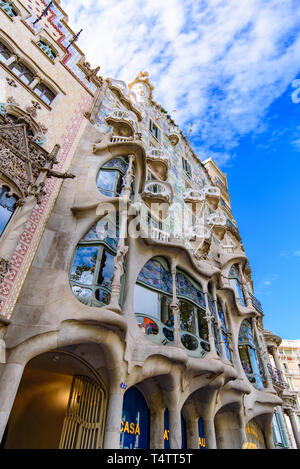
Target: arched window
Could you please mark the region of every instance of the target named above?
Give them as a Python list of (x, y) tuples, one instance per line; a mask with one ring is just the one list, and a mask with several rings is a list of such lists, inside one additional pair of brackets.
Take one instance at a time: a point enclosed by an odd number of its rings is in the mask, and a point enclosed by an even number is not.
[(54, 51), (52, 47), (44, 41), (40, 40), (37, 43), (38, 47), (52, 60), (54, 60), (55, 59), (57, 55)]
[(0, 43), (0, 61), (5, 62), (12, 56), (12, 52), (1, 42)]
[(248, 379), (253, 385), (256, 388), (260, 390), (263, 388), (263, 382), (265, 378), (262, 366), (261, 359), (259, 355), (258, 346), (255, 340), (252, 330), (252, 325), (251, 320), (247, 319), (242, 322), (239, 335), (239, 352), (242, 366)]
[(174, 340), (172, 327), (174, 323), (172, 313), (169, 307), (172, 301), (172, 277), (168, 263), (163, 257), (157, 257), (148, 261), (141, 270), (137, 279), (134, 291), (134, 309), (140, 329), (145, 334), (153, 341), (157, 343), (164, 344)]
[(121, 195), (123, 191), (125, 184), (124, 177), (127, 171), (129, 163), (127, 158), (120, 156), (109, 161), (102, 166), (98, 175), (97, 182), (97, 186), (100, 192), (105, 195), (111, 197), (117, 197)]
[(5, 0), (1, 0), (0, 3), (0, 8), (3, 10), (12, 18), (16, 17), (18, 14), (12, 3)]
[(112, 215), (107, 215), (94, 225), (82, 239), (78, 245), (75, 253), (70, 273), (70, 281), (73, 293), (83, 303), (87, 305), (100, 307), (109, 304), (111, 295), (111, 285), (114, 273), (114, 258), (116, 253), (119, 235), (118, 220), (114, 220)]
[(0, 188), (0, 237), (3, 233), (8, 224), (12, 217), (17, 207), (18, 197), (14, 194), (12, 194), (11, 190), (8, 186), (4, 185)]
[(25, 65), (21, 62), (20, 61), (16, 61), (9, 65), (9, 67), (11, 70), (24, 84), (29, 85), (33, 82), (34, 78), (34, 73)]
[(177, 296), (180, 300), (180, 318), (181, 340), (185, 348), (199, 356), (199, 352), (201, 356), (210, 350), (207, 323), (205, 318), (206, 310), (205, 297), (201, 285), (192, 279), (185, 273), (179, 270), (176, 272), (176, 284)]
[(238, 266), (239, 265), (235, 264), (230, 268), (229, 274), (230, 284), (233, 289), (235, 293), (236, 301), (243, 306), (246, 306), (246, 304), (243, 290), (240, 277)]
[(50, 105), (54, 100), (56, 96), (56, 94), (47, 86), (43, 83), (38, 83), (40, 84), (36, 85), (33, 91), (34, 91), (36, 95), (40, 97), (46, 104)]

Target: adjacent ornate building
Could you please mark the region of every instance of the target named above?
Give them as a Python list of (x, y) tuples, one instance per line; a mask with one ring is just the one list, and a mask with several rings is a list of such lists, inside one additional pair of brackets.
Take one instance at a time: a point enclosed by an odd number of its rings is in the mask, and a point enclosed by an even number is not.
[(263, 328), (263, 313), (261, 305), (254, 295), (251, 271), (232, 212), (226, 177), (212, 159), (201, 162), (172, 118), (153, 98), (154, 89), (146, 72), (140, 72), (130, 84), (111, 78), (102, 79), (90, 66), (76, 44), (77, 35), (67, 25), (67, 18), (58, 1), (13, 1), (0, 2), (0, 66), (3, 94), (0, 106), (0, 176), (1, 180), (0, 225), (1, 288), (0, 293), (0, 434), (3, 448), (190, 448), (274, 448), (274, 409), (281, 409), (282, 388), (270, 366)]

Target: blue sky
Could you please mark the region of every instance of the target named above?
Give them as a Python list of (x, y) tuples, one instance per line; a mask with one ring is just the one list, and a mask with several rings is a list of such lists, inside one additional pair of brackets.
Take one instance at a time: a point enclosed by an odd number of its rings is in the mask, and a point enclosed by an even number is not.
[(121, 0), (62, 0), (61, 5), (69, 15), (69, 24), (76, 32), (83, 28), (78, 44), (93, 67), (100, 65), (102, 76), (115, 78), (130, 82), (140, 70), (149, 72), (151, 82), (155, 86), (154, 99), (168, 111), (186, 134), (193, 122), (192, 146), (202, 161), (211, 155), (228, 176), (233, 212), (240, 229), (253, 272), (255, 293), (262, 303), (265, 314), (264, 326), (286, 339), (300, 339), (300, 319), (298, 285), (300, 262), (299, 214), (300, 132), (300, 103), (296, 102), (298, 85), (294, 80), (300, 78), (300, 5), (298, 0)]

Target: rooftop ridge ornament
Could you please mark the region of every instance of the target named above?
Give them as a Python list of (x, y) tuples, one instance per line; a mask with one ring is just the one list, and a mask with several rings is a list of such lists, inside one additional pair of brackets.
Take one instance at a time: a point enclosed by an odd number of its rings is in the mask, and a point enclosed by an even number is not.
[(73, 43), (77, 42), (77, 39), (78, 41), (80, 35), (83, 30), (82, 28), (75, 36), (74, 35), (68, 46), (66, 49), (67, 51), (72, 44), (73, 46)]
[(50, 2), (45, 9), (37, 19), (33, 22), (33, 26), (35, 26), (45, 15), (46, 17), (53, 3), (53, 1), (50, 1)]

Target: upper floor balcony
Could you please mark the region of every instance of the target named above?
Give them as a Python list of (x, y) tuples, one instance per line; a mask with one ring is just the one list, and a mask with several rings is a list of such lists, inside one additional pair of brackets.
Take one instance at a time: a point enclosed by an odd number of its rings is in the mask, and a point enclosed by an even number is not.
[(117, 109), (111, 110), (106, 118), (106, 122), (113, 127), (115, 135), (127, 137), (132, 136), (137, 132), (137, 124), (138, 120), (136, 114), (133, 112), (128, 110), (128, 111)]
[(169, 158), (167, 154), (163, 150), (155, 148), (150, 148), (147, 152), (146, 156), (148, 165), (152, 168), (157, 175), (164, 181), (166, 180), (168, 176), (169, 164)]
[(268, 363), (268, 368), (273, 384), (274, 384), (282, 389), (286, 388), (286, 384), (284, 380), (281, 372), (278, 368), (274, 367), (269, 364)]
[[(144, 189), (141, 195), (142, 198), (148, 206), (152, 204), (161, 204), (169, 206), (167, 208), (172, 204), (173, 198), (173, 192), (171, 184), (161, 181), (154, 181), (150, 180), (145, 182)], [(163, 210), (163, 206), (158, 208), (163, 212), (163, 216), (167, 216), (167, 210)], [(154, 209), (156, 210), (158, 207), (155, 205)]]
[(239, 231), (237, 227), (231, 220), (227, 219), (226, 222), (226, 228), (235, 236), (238, 241), (241, 241), (241, 237)]
[(205, 186), (202, 190), (205, 197), (215, 209), (217, 208), (220, 200), (220, 189), (217, 187), (207, 185), (209, 186)]
[(177, 127), (171, 127), (169, 131), (168, 137), (172, 145), (175, 146), (177, 145), (179, 141), (181, 136), (180, 131)]
[(249, 291), (249, 295), (251, 299), (252, 304), (255, 308), (256, 310), (262, 314), (263, 314), (263, 310), (261, 302), (252, 294)]
[(186, 189), (183, 194), (183, 196), (184, 202), (188, 203), (201, 202), (205, 200), (205, 196), (203, 192), (203, 190), (197, 190), (190, 188), (191, 189)]
[(223, 239), (226, 229), (226, 218), (222, 215), (217, 212), (214, 212), (208, 216), (206, 222), (211, 228), (213, 232), (219, 239)]

